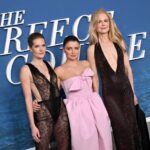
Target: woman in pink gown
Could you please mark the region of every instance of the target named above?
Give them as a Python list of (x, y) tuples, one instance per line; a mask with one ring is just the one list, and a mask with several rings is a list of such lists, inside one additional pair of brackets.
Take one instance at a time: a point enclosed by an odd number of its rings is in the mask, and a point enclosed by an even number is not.
[(99, 95), (98, 96), (98, 91), (95, 91), (96, 87), (98, 83), (95, 82), (93, 77), (95, 73), (91, 69), (89, 65), (88, 61), (80, 61), (78, 60), (80, 49), (80, 43), (78, 39), (74, 36), (69, 36), (64, 39), (63, 48), (67, 58), (66, 62), (62, 65), (56, 68), (55, 71), (58, 77), (58, 81), (62, 86), (65, 92), (66, 96), (65, 102), (69, 118), (71, 130), (71, 134), (72, 150), (112, 150), (112, 143), (111, 130), (110, 121), (107, 112), (101, 99)]

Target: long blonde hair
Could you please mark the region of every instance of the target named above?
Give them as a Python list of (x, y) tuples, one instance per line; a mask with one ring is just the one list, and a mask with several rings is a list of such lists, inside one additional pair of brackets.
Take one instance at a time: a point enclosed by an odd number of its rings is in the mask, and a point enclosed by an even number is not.
[(100, 9), (98, 10), (92, 15), (91, 20), (89, 27), (89, 41), (90, 45), (98, 43), (98, 34), (96, 30), (98, 21), (98, 18), (99, 14), (105, 14), (108, 18), (110, 27), (109, 25), (109, 28), (108, 37), (110, 41), (111, 41), (118, 44), (122, 50), (125, 50), (123, 43), (124, 43), (121, 33), (117, 27), (116, 24), (112, 18), (111, 15), (109, 15), (104, 9)]

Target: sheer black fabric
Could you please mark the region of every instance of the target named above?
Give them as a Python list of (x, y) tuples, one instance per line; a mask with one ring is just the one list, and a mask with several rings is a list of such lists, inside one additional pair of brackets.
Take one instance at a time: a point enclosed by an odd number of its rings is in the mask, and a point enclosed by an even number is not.
[(59, 90), (57, 84), (57, 80), (55, 72), (53, 70), (49, 64), (45, 61), (44, 61), (49, 71), (50, 77), (50, 81), (33, 65), (31, 63), (27, 63), (30, 69), (33, 79), (33, 81), (43, 101), (39, 102), (40, 106), (41, 106), (39, 111), (35, 112), (34, 115), (36, 125), (40, 131), (41, 139), (40, 143), (36, 143), (36, 149), (39, 150), (50, 150), (50, 149), (49, 145), (52, 139), (52, 135), (54, 136), (57, 144), (57, 149), (60, 150), (66, 150), (70, 149), (70, 142), (69, 127), (69, 123), (66, 109), (64, 104), (60, 97), (59, 92)]
[(123, 56), (123, 52), (120, 47), (116, 44), (114, 42), (114, 45), (116, 49), (118, 57), (117, 64), (117, 68), (115, 72), (111, 67), (104, 54), (101, 48), (100, 43), (95, 44), (95, 60), (97, 71), (101, 80), (102, 84), (102, 96), (107, 110), (110, 118), (114, 136), (115, 141), (117, 150), (141, 150), (141, 140), (140, 135), (137, 124), (136, 115), (134, 104), (134, 97), (131, 85), (130, 84), (129, 80), (125, 72), (124, 60)]

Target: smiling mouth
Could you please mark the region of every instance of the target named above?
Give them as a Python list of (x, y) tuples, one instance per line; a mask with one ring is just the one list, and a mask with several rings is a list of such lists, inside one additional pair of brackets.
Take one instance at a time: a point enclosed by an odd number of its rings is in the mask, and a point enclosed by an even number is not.
[(101, 28), (103, 31), (103, 29), (107, 29), (107, 27), (105, 28)]
[(76, 55), (71, 55), (71, 57), (76, 57)]

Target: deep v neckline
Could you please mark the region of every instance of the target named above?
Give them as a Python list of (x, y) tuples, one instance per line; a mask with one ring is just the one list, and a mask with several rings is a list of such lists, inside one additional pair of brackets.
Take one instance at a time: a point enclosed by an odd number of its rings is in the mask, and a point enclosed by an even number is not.
[(39, 70), (36, 66), (31, 63), (30, 63), (38, 72), (44, 79), (50, 83), (51, 78), (48, 67), (45, 62), (46, 61), (43, 61), (45, 64), (48, 70), (49, 75), (49, 79)]
[(116, 74), (118, 70), (118, 68), (119, 62), (118, 64), (119, 60), (119, 56), (117, 48), (114, 42), (113, 44), (116, 50), (117, 56), (117, 63), (116, 61), (117, 65), (115, 71), (110, 64), (103, 51), (101, 45), (99, 41), (98, 45), (99, 43), (100, 49), (105, 60), (108, 66), (113, 73)]

